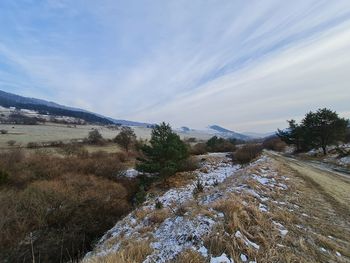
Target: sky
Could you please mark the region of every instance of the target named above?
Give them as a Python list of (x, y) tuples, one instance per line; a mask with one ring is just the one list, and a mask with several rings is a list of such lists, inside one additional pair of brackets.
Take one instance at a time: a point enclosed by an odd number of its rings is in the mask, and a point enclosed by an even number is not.
[(175, 127), (186, 126), (193, 128), (203, 128), (214, 123), (236, 131), (267, 132), (286, 127), (286, 119), (300, 119), (308, 111), (326, 107), (336, 110), (343, 117), (350, 118), (350, 0), (299, 0), (287, 1), (275, 0), (124, 0), (0, 0), (0, 90), (26, 96), (50, 100), (65, 105), (81, 108), (116, 118), (155, 123), (165, 120)]

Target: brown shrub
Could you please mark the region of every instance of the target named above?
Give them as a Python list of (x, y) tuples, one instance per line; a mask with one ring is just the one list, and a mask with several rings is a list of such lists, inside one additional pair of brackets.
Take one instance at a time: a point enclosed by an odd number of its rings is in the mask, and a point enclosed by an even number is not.
[(91, 244), (96, 237), (100, 236), (108, 229), (123, 215), (132, 208), (126, 199), (127, 191), (122, 185), (100, 177), (75, 174), (67, 174), (53, 180), (35, 181), (22, 191), (2, 191), (0, 195), (1, 206), (0, 235), (0, 260), (19, 261), (29, 261), (31, 255), (29, 243), (23, 241), (28, 239), (30, 232), (34, 233), (34, 247), (35, 255), (40, 257), (43, 262), (61, 262), (57, 257), (63, 248), (63, 261), (77, 258), (91, 248)]
[(258, 144), (247, 144), (242, 147), (236, 150), (236, 151), (233, 155), (233, 160), (241, 164), (246, 164), (248, 163), (259, 156), (262, 151), (262, 146)]
[(190, 249), (179, 254), (174, 261), (171, 262), (174, 263), (184, 263), (182, 262), (191, 263), (204, 263), (208, 261), (198, 252)]
[(198, 159), (194, 157), (190, 157), (183, 161), (182, 163), (179, 171), (181, 172), (186, 171), (193, 171), (199, 168), (200, 167)]
[(277, 151), (281, 152), (282, 151), (286, 148), (287, 144), (280, 139), (281, 138), (275, 137), (271, 137), (266, 139), (263, 141), (263, 148), (270, 150)]
[[(0, 170), (6, 174), (6, 183), (1, 186), (0, 193), (0, 261), (15, 262), (29, 261), (31, 256), (30, 241), (34, 241), (34, 249), (36, 257), (40, 257), (42, 262), (66, 262), (70, 260), (77, 261), (87, 250), (91, 250), (93, 242), (114, 225), (117, 220), (131, 209), (131, 202), (138, 188), (137, 180), (122, 178), (114, 176), (125, 168), (116, 154), (99, 153), (84, 156), (72, 155), (62, 157), (52, 155), (42, 152), (26, 155), (18, 149), (0, 154)], [(62, 253), (62, 258), (56, 257)]]
[(191, 147), (190, 148), (190, 154), (195, 155), (199, 155), (206, 154), (207, 152), (207, 147), (205, 143), (198, 143), (196, 144)]

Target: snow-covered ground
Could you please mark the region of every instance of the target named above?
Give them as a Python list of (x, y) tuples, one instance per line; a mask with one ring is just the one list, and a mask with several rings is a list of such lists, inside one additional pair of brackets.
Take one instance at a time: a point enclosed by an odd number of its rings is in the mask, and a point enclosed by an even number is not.
[[(204, 161), (201, 168), (196, 171), (196, 179), (184, 187), (169, 190), (159, 196), (151, 198), (145, 202), (143, 206), (135, 210), (118, 223), (103, 236), (94, 250), (86, 255), (84, 261), (88, 263), (90, 258), (99, 258), (118, 251), (125, 240), (148, 240), (153, 251), (146, 259), (145, 263), (157, 262), (162, 263), (173, 259), (182, 252), (189, 249), (196, 251), (211, 262), (233, 262), (226, 253), (219, 256), (210, 255), (204, 243), (204, 237), (210, 233), (216, 225), (224, 220), (224, 216), (221, 212), (211, 208), (214, 203), (225, 198), (232, 192), (249, 194), (260, 200), (259, 210), (266, 213), (270, 208), (265, 204), (268, 198), (256, 192), (247, 185), (227, 185), (224, 181), (230, 178), (234, 178), (237, 172), (247, 169), (231, 163), (231, 159), (224, 154), (209, 154), (202, 157)], [(275, 188), (281, 191), (287, 189), (287, 185), (276, 180), (277, 172), (263, 166), (262, 168), (247, 176), (264, 187)], [(155, 206), (156, 200), (160, 201), (165, 209), (169, 209), (169, 214), (161, 223), (153, 223), (150, 215), (157, 210)], [(238, 230), (234, 235), (236, 239), (241, 239), (244, 244), (252, 249), (259, 250), (260, 245), (251, 240)], [(180, 207), (188, 207), (191, 202), (208, 211), (205, 213), (186, 210), (182, 215), (176, 212)], [(199, 197), (193, 194), (196, 187), (196, 181), (200, 181), (204, 188), (205, 193)], [(287, 235), (288, 231), (280, 222), (273, 222), (282, 236)], [(249, 166), (253, 167), (269, 161), (269, 157), (263, 156)], [(249, 259), (243, 252), (240, 256), (242, 262), (255, 262), (255, 259)], [(225, 186), (225, 191), (215, 189), (221, 184)], [(143, 218), (138, 215), (143, 212), (147, 213)], [(135, 172), (130, 171), (130, 176)], [(286, 181), (289, 178), (282, 178)]]

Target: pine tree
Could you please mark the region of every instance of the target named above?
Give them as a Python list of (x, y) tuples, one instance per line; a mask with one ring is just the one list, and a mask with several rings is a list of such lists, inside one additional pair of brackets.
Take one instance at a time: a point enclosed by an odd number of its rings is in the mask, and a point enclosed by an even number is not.
[(186, 145), (182, 142), (180, 138), (177, 134), (173, 132), (169, 124), (163, 122), (159, 125), (157, 125), (153, 128), (151, 138), (149, 145), (144, 145), (141, 149), (145, 157), (138, 160), (141, 162), (137, 166), (137, 170), (142, 172), (157, 173), (162, 177), (171, 175), (175, 173), (179, 170), (183, 163), (188, 157), (188, 151)]

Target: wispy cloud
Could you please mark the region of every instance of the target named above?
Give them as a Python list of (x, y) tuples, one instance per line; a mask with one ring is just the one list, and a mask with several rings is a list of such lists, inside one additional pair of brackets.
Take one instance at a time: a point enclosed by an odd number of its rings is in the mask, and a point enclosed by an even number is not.
[(124, 3), (108, 0), (98, 4), (94, 1), (61, 1), (44, 1), (23, 12), (23, 6), (7, 1), (0, 3), (0, 59), (3, 65), (0, 69), (0, 88), (28, 95), (39, 96), (74, 106), (82, 107), (115, 117), (155, 122), (166, 120), (176, 125), (187, 125), (193, 127), (202, 127), (215, 122), (233, 129), (266, 131), (284, 126), (284, 119), (302, 115), (305, 111), (325, 106), (331, 107), (342, 112), (348, 112), (347, 102), (350, 98), (347, 84), (350, 78), (346, 72), (350, 65), (350, 11), (350, 1), (142, 1), (129, 1)]

